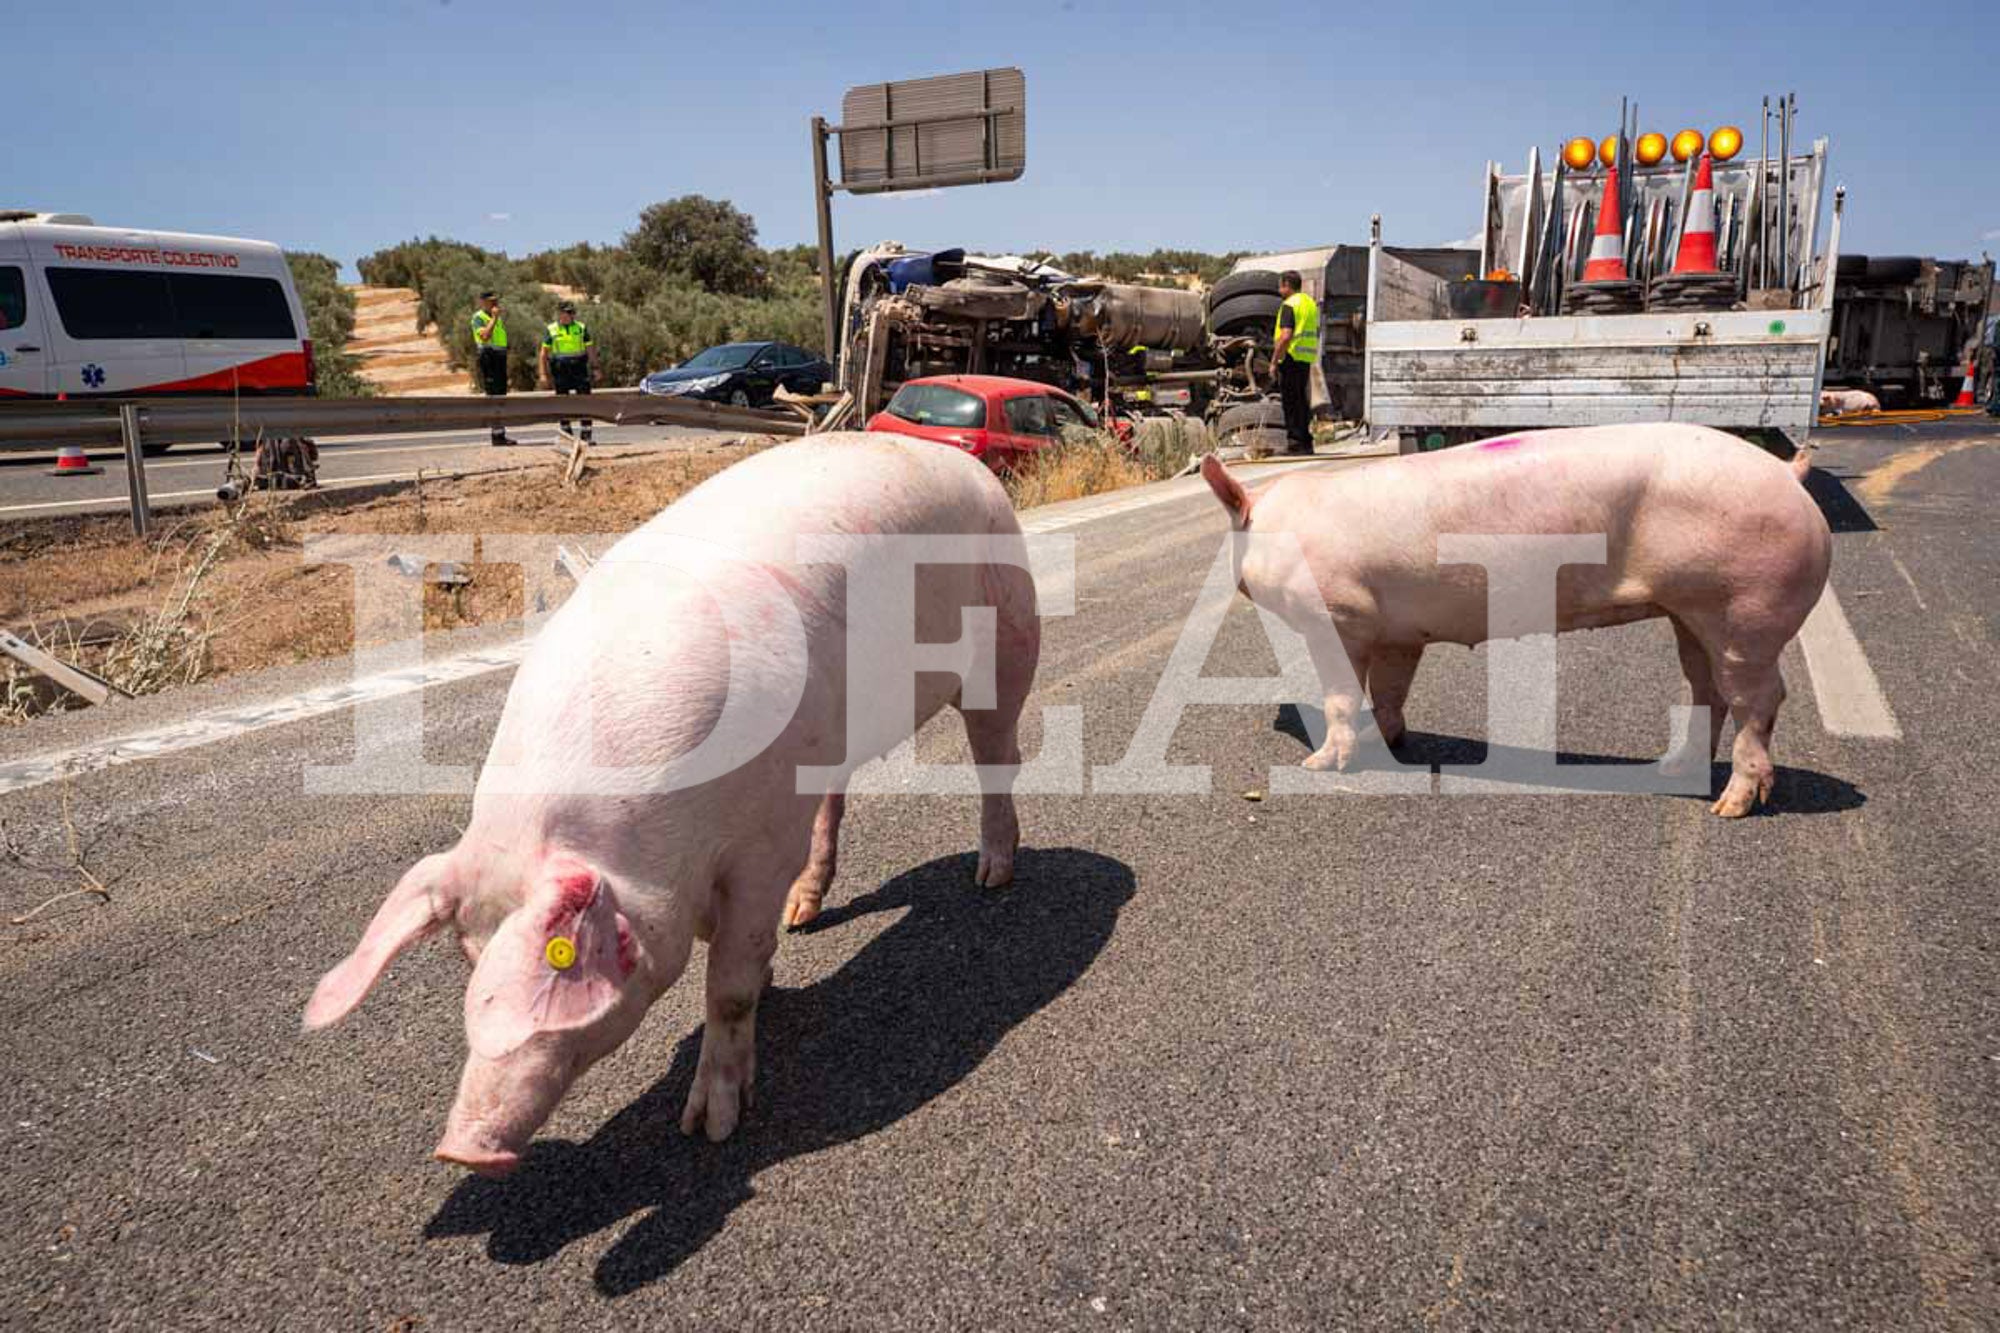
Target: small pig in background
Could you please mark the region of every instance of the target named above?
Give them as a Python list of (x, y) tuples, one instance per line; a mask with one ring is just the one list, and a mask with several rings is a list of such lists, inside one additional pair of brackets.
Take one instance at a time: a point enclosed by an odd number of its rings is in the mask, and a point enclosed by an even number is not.
[(1881, 411), (1881, 405), (1876, 395), (1866, 390), (1852, 389), (1822, 389), (1820, 396), (1819, 411), (1824, 414), (1850, 414)]
[[(578, 1076), (631, 1035), (652, 1003), (682, 974), (696, 938), (708, 944), (704, 1040), (680, 1127), (718, 1141), (730, 1135), (753, 1092), (755, 1011), (770, 974), (782, 910), (792, 926), (813, 918), (833, 877), (845, 775), (903, 741), (947, 703), (961, 709), (974, 762), (1005, 775), (983, 787), (977, 883), (1009, 883), (1019, 832), (1008, 784), (1020, 758), (1015, 729), (1039, 656), (1039, 623), (1023, 537), (1006, 494), (987, 468), (960, 451), (895, 436), (832, 434), (770, 450), (717, 474), (612, 549), (540, 634), (512, 684), (461, 842), (412, 866), (388, 896), (352, 954), (322, 978), (305, 1013), (306, 1028), (326, 1027), (352, 1010), (403, 948), (449, 926), (473, 965), (464, 1008), (469, 1053), (437, 1157), (488, 1175), (506, 1175)], [(804, 534), (970, 535), (991, 560), (923, 566), (917, 577), (912, 639), (933, 649), (920, 666), (890, 643), (849, 661), (849, 598), (872, 548), (842, 564), (800, 560), (795, 539)], [(730, 729), (724, 713), (769, 721), (776, 736), (717, 776), (665, 792), (644, 780), (607, 791), (601, 773), (663, 773)], [(915, 678), (914, 714), (892, 707), (848, 717), (848, 673), (887, 683)], [(993, 708), (963, 704), (960, 681), (993, 680)], [(963, 644), (962, 676), (938, 670), (935, 647)], [(801, 792), (800, 769), (825, 770), (824, 792)], [(974, 630), (982, 607), (994, 607), (991, 639)]]
[(1731, 778), (1712, 811), (1727, 818), (1747, 815), (1773, 791), (1770, 736), (1785, 692), (1778, 659), (1821, 595), (1830, 568), (1831, 538), (1826, 521), (1802, 485), (1810, 466), (1803, 451), (1789, 465), (1737, 437), (1697, 425), (1643, 424), (1534, 432), (1388, 460), (1346, 472), (1293, 474), (1251, 497), (1212, 454), (1201, 470), (1239, 533), (1292, 533), (1297, 545), (1251, 541), (1241, 559), (1238, 587), (1305, 638), (1325, 693), (1326, 740), (1304, 765), (1314, 769), (1345, 768), (1355, 740), (1354, 720), (1366, 690), (1383, 740), (1394, 746), (1404, 736), (1404, 704), (1426, 645), (1441, 642), (1475, 645), (1489, 638), (1486, 570), (1437, 560), (1440, 534), (1605, 534), (1607, 563), (1567, 566), (1557, 584), (1557, 631), (1610, 626), (1663, 616), (1671, 620), (1694, 704), (1709, 708), (1711, 762), (1726, 713), (1737, 721)]

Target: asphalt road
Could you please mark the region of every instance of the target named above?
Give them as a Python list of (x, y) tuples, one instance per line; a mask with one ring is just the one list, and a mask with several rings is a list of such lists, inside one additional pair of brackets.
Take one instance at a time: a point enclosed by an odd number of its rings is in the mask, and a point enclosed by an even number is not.
[[(1697, 798), (1576, 794), (1243, 797), (1306, 753), (1292, 712), (1268, 705), (1194, 708), (1176, 731), (1171, 757), (1214, 768), (1207, 796), (1025, 796), (1018, 884), (994, 895), (970, 887), (973, 800), (854, 797), (831, 911), (814, 931), (783, 940), (761, 1017), (758, 1104), (728, 1144), (683, 1140), (675, 1124), (693, 1069), (701, 1006), (694, 968), (627, 1046), (576, 1087), (511, 1181), (484, 1183), (428, 1160), (457, 1079), (464, 963), (444, 944), (408, 956), (347, 1024), (305, 1039), (303, 1003), (408, 863), (455, 840), (463, 797), (303, 798), (300, 770), (353, 752), (352, 716), (337, 711), (73, 778), (71, 819), (112, 900), (71, 899), (0, 935), (0, 1150), (5, 1152), (0, 1324), (26, 1328), (1467, 1328), (1992, 1329), (2000, 1320), (2000, 866), (1994, 809), (2000, 769), (2000, 549), (1992, 538), (2000, 440), (1859, 431), (1831, 438), (1813, 487), (1838, 529), (1834, 583), (1901, 739), (1830, 731), (1833, 660), (1789, 652), (1775, 811), (1724, 823)], [(1080, 705), (1092, 764), (1124, 752), (1225, 527), (1213, 501), (1177, 482), (1162, 502), (1078, 522), (1077, 615), (1051, 621), (1034, 703)], [(1561, 743), (1566, 754), (1639, 760), (1661, 753), (1680, 686), (1669, 631), (1656, 622), (1561, 639)], [(1419, 762), (1476, 760), (1486, 721), (1485, 652), (1432, 650), (1409, 705)], [(0, 736), (0, 766), (250, 699), (241, 681)], [(508, 677), (498, 670), (428, 691), (424, 747), (433, 764), (478, 762)], [(62, 784), (0, 795), (0, 817), (31, 861), (62, 861)], [(1207, 674), (1257, 675), (1274, 660), (1247, 605), (1227, 617)], [(0, 899), (11, 916), (78, 881), (13, 868)], [(263, 686), (286, 693), (328, 678), (302, 667)], [(941, 721), (922, 740), (944, 754), (960, 744)]]
[[(485, 430), (322, 440), (319, 476), (322, 486), (332, 488), (409, 479), (420, 469), (433, 473), (464, 473), (520, 467), (524, 461), (545, 461), (556, 440), (555, 426), (532, 426), (512, 431), (522, 446), (494, 449)], [(120, 512), (129, 504), (127, 470), (121, 451), (92, 450), (89, 461), (103, 470), (95, 475), (51, 476), (55, 454), (0, 453), (0, 520), (78, 513)], [(146, 462), (148, 497), (157, 508), (211, 503), (226, 471), (227, 453), (221, 446), (180, 445)], [(679, 427), (645, 426), (605, 427), (593, 432), (599, 445), (677, 448), (721, 436), (717, 432)]]

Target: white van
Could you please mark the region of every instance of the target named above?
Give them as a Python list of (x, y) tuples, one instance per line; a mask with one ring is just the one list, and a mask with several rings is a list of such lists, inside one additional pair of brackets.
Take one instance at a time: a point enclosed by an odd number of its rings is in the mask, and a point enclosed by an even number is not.
[(117, 397), (180, 394), (305, 394), (313, 391), (313, 352), (301, 303), (281, 249), (265, 241), (102, 227), (83, 216), (0, 210), (0, 398)]

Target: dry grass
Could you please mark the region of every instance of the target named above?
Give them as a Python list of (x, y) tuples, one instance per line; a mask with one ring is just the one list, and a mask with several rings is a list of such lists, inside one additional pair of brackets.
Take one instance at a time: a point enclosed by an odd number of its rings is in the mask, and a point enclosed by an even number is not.
[(1107, 432), (1072, 428), (1065, 431), (1060, 446), (1037, 456), (1034, 467), (1008, 477), (1006, 485), (1018, 509), (1080, 498), (1174, 476), (1208, 447), (1206, 430), (1198, 423), (1168, 417), (1142, 420), (1129, 445)]
[[(467, 477), (430, 477), (386, 495), (330, 492), (254, 493), (241, 505), (199, 512), (144, 543), (132, 536), (122, 516), (26, 522), (0, 528), (0, 626), (139, 695), (220, 675), (349, 653), (354, 646), (352, 571), (336, 565), (305, 564), (301, 542), (319, 534), (621, 533), (640, 525), (709, 476), (766, 444), (731, 442), (671, 454), (593, 458), (593, 469), (578, 486), (564, 486), (559, 465)], [(424, 588), (424, 627), (437, 630), (502, 621), (522, 614), (523, 576), (517, 565), (479, 561), (476, 546), (465, 586)], [(77, 703), (33, 672), (0, 657), (0, 726)]]

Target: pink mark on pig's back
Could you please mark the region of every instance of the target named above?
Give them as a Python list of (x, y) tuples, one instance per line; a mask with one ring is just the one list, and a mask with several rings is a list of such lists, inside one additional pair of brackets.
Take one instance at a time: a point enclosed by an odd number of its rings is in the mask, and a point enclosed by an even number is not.
[(1477, 446), (1482, 450), (1496, 450), (1516, 447), (1526, 442), (1523, 437), (1514, 437), (1510, 436), (1483, 442)]

